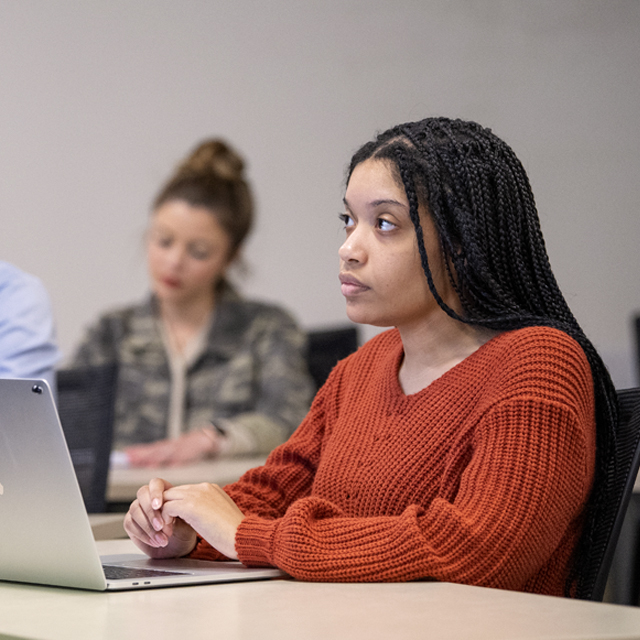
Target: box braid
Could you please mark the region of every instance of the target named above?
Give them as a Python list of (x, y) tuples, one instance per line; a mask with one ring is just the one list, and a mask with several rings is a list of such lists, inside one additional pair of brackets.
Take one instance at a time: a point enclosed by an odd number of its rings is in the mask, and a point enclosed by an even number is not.
[[(360, 148), (353, 157), (348, 169), (347, 182), (357, 164), (371, 158), (388, 161), (397, 180), (407, 195), (411, 219), (415, 228), (422, 267), (432, 294), (442, 309), (451, 317), (462, 322), (505, 332), (529, 326), (548, 326), (564, 331), (581, 345), (591, 368), (596, 406), (596, 468), (593, 488), (586, 508), (583, 533), (574, 555), (572, 572), (567, 582), (566, 593), (581, 597), (589, 597), (588, 562), (601, 512), (615, 473), (613, 456), (616, 444), (617, 404), (614, 386), (602, 360), (569, 309), (551, 269), (530, 184), (524, 168), (510, 147), (489, 130), (473, 122), (443, 118), (428, 119), (396, 126)], [(424, 243), (419, 214), (420, 203), (431, 214), (436, 227), (449, 278), (460, 300), (462, 312), (458, 313), (444, 302), (435, 287)]]

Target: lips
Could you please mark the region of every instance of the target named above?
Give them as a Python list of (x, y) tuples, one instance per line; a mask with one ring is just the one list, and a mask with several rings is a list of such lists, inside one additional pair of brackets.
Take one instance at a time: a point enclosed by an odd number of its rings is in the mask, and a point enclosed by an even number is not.
[(177, 288), (181, 285), (179, 280), (174, 278), (167, 277), (162, 279), (162, 283), (166, 286), (172, 288)]
[(341, 291), (344, 297), (350, 297), (369, 290), (369, 287), (360, 282), (358, 279), (345, 273), (339, 273), (339, 279), (341, 283)]

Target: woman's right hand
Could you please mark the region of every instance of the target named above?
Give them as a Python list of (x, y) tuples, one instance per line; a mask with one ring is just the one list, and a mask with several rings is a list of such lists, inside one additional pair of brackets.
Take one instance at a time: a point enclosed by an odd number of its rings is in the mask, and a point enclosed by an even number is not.
[(184, 556), (195, 548), (197, 538), (195, 530), (180, 518), (163, 518), (162, 509), (164, 502), (164, 491), (173, 487), (170, 483), (158, 478), (153, 478), (149, 483), (138, 490), (136, 499), (131, 505), (124, 519), (124, 529), (131, 539), (144, 553), (154, 558), (168, 558)]

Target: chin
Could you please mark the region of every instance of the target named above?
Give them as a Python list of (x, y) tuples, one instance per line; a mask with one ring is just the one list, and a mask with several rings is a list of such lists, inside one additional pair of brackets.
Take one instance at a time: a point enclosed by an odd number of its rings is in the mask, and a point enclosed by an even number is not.
[(173, 304), (181, 302), (185, 296), (184, 296), (183, 292), (177, 291), (174, 289), (160, 289), (156, 291), (156, 296), (160, 301)]
[(386, 327), (393, 326), (393, 323), (389, 323), (388, 319), (382, 318), (376, 314), (366, 310), (354, 308), (347, 305), (347, 316), (349, 320), (355, 323), (375, 326), (380, 327)]

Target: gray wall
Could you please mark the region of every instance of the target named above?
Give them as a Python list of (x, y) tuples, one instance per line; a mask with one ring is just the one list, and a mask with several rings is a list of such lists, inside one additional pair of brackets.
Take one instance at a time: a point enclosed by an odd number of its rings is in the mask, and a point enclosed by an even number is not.
[(287, 304), (305, 327), (339, 324), (347, 319), (337, 282), (337, 249), (342, 235), (339, 222), (344, 167), (354, 149), (380, 129), (429, 114), (472, 118), (490, 127), (512, 145), (527, 167), (537, 198), (552, 264), (574, 312), (604, 357), (619, 387), (636, 383), (629, 315), (640, 306), (640, 206), (640, 3), (635, 0), (302, 0), (68, 1), (0, 0), (0, 257), (40, 276), (52, 294), (61, 345), (68, 356), (86, 324), (105, 308), (135, 300), (146, 292), (142, 237), (152, 196), (174, 165), (202, 136), (225, 135), (247, 155), (259, 206), (259, 222), (245, 253), (252, 272), (241, 283), (245, 293)]

